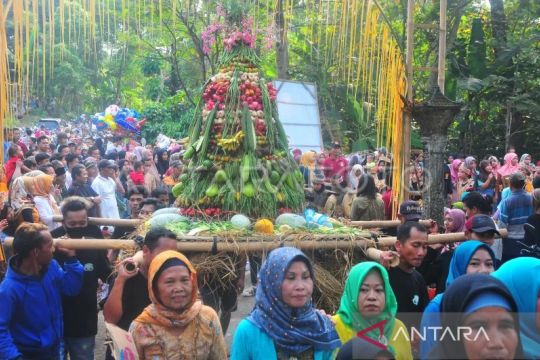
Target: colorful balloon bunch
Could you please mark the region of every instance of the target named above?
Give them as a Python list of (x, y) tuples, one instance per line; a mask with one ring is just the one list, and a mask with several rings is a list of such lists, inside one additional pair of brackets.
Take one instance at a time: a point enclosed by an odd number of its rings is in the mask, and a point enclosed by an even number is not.
[(91, 120), (99, 132), (108, 128), (109, 128), (113, 131), (118, 131), (120, 132), (125, 131), (139, 134), (147, 119), (138, 120), (139, 116), (138, 112), (132, 109), (126, 108), (121, 108), (114, 103), (106, 108), (104, 113), (96, 113)]

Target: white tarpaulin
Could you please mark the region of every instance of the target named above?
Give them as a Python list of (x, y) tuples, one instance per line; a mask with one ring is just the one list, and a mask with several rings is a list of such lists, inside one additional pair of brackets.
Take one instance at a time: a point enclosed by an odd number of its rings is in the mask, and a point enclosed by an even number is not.
[(277, 96), (277, 104), (280, 120), (288, 137), (290, 149), (300, 148), (303, 152), (309, 150), (313, 150), (319, 152), (323, 149), (321, 126), (319, 114), (316, 85), (312, 83), (291, 81), (276, 80), (272, 83), (278, 91)]

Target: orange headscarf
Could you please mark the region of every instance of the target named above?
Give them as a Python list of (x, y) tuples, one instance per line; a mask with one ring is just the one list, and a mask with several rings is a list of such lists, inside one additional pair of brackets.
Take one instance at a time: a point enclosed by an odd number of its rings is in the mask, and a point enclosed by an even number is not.
[(304, 166), (310, 169), (314, 169), (316, 160), (318, 154), (314, 151), (308, 151), (301, 155), (301, 157), (299, 163)]
[(52, 197), (51, 192), (53, 185), (54, 177), (50, 175), (44, 173), (32, 178), (32, 196), (39, 196), (47, 198), (50, 205), (54, 213), (58, 215), (61, 213), (59, 208), (54, 198)]
[(52, 186), (53, 186), (53, 180), (54, 180), (53, 176), (44, 173), (37, 176), (33, 178), (33, 186), (32, 190), (34, 196), (40, 196), (47, 197), (50, 195)]
[[(185, 327), (198, 315), (202, 307), (202, 302), (197, 298), (198, 294), (197, 277), (195, 269), (189, 260), (182, 254), (176, 251), (168, 250), (157, 255), (151, 262), (148, 272), (148, 291), (152, 303), (133, 321), (141, 323), (153, 324), (165, 327)], [(192, 293), (190, 302), (182, 312), (175, 311), (168, 308), (161, 304), (153, 290), (153, 281), (155, 276), (166, 261), (173, 258), (181, 260), (187, 267), (191, 274)]]

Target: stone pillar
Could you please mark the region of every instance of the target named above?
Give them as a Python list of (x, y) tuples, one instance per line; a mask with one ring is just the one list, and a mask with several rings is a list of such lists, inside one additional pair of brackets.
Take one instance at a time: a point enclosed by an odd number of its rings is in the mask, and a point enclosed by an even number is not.
[(443, 211), (446, 204), (446, 200), (443, 175), (444, 165), (447, 159), (446, 152), (448, 129), (455, 117), (461, 111), (461, 104), (453, 102), (444, 96), (438, 87), (436, 87), (431, 98), (424, 102), (414, 106), (412, 112), (413, 118), (420, 127), (422, 137), (426, 144), (427, 150), (425, 161), (425, 166), (426, 184), (428, 188), (424, 190), (423, 196), (425, 203), (425, 216), (434, 220), (441, 226), (443, 222)]

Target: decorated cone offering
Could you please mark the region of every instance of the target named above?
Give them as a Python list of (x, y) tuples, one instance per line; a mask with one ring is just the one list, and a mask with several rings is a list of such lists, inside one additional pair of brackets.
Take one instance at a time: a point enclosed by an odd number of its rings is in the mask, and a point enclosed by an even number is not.
[(286, 208), (295, 212), (301, 212), (304, 202), (303, 177), (288, 151), (288, 141), (283, 127), (279, 120), (276, 104), (277, 91), (272, 84), (260, 75), (258, 58), (253, 48), (256, 41), (250, 21), (243, 18), (240, 9), (228, 9), (225, 31), (224, 50), (219, 62), (219, 72), (207, 80), (190, 132), (189, 143), (183, 158), (189, 161), (187, 174), (182, 176), (177, 203), (185, 209), (185, 214), (190, 215), (190, 209), (197, 208), (239, 212), (254, 218), (265, 217), (275, 218), (281, 208)]

